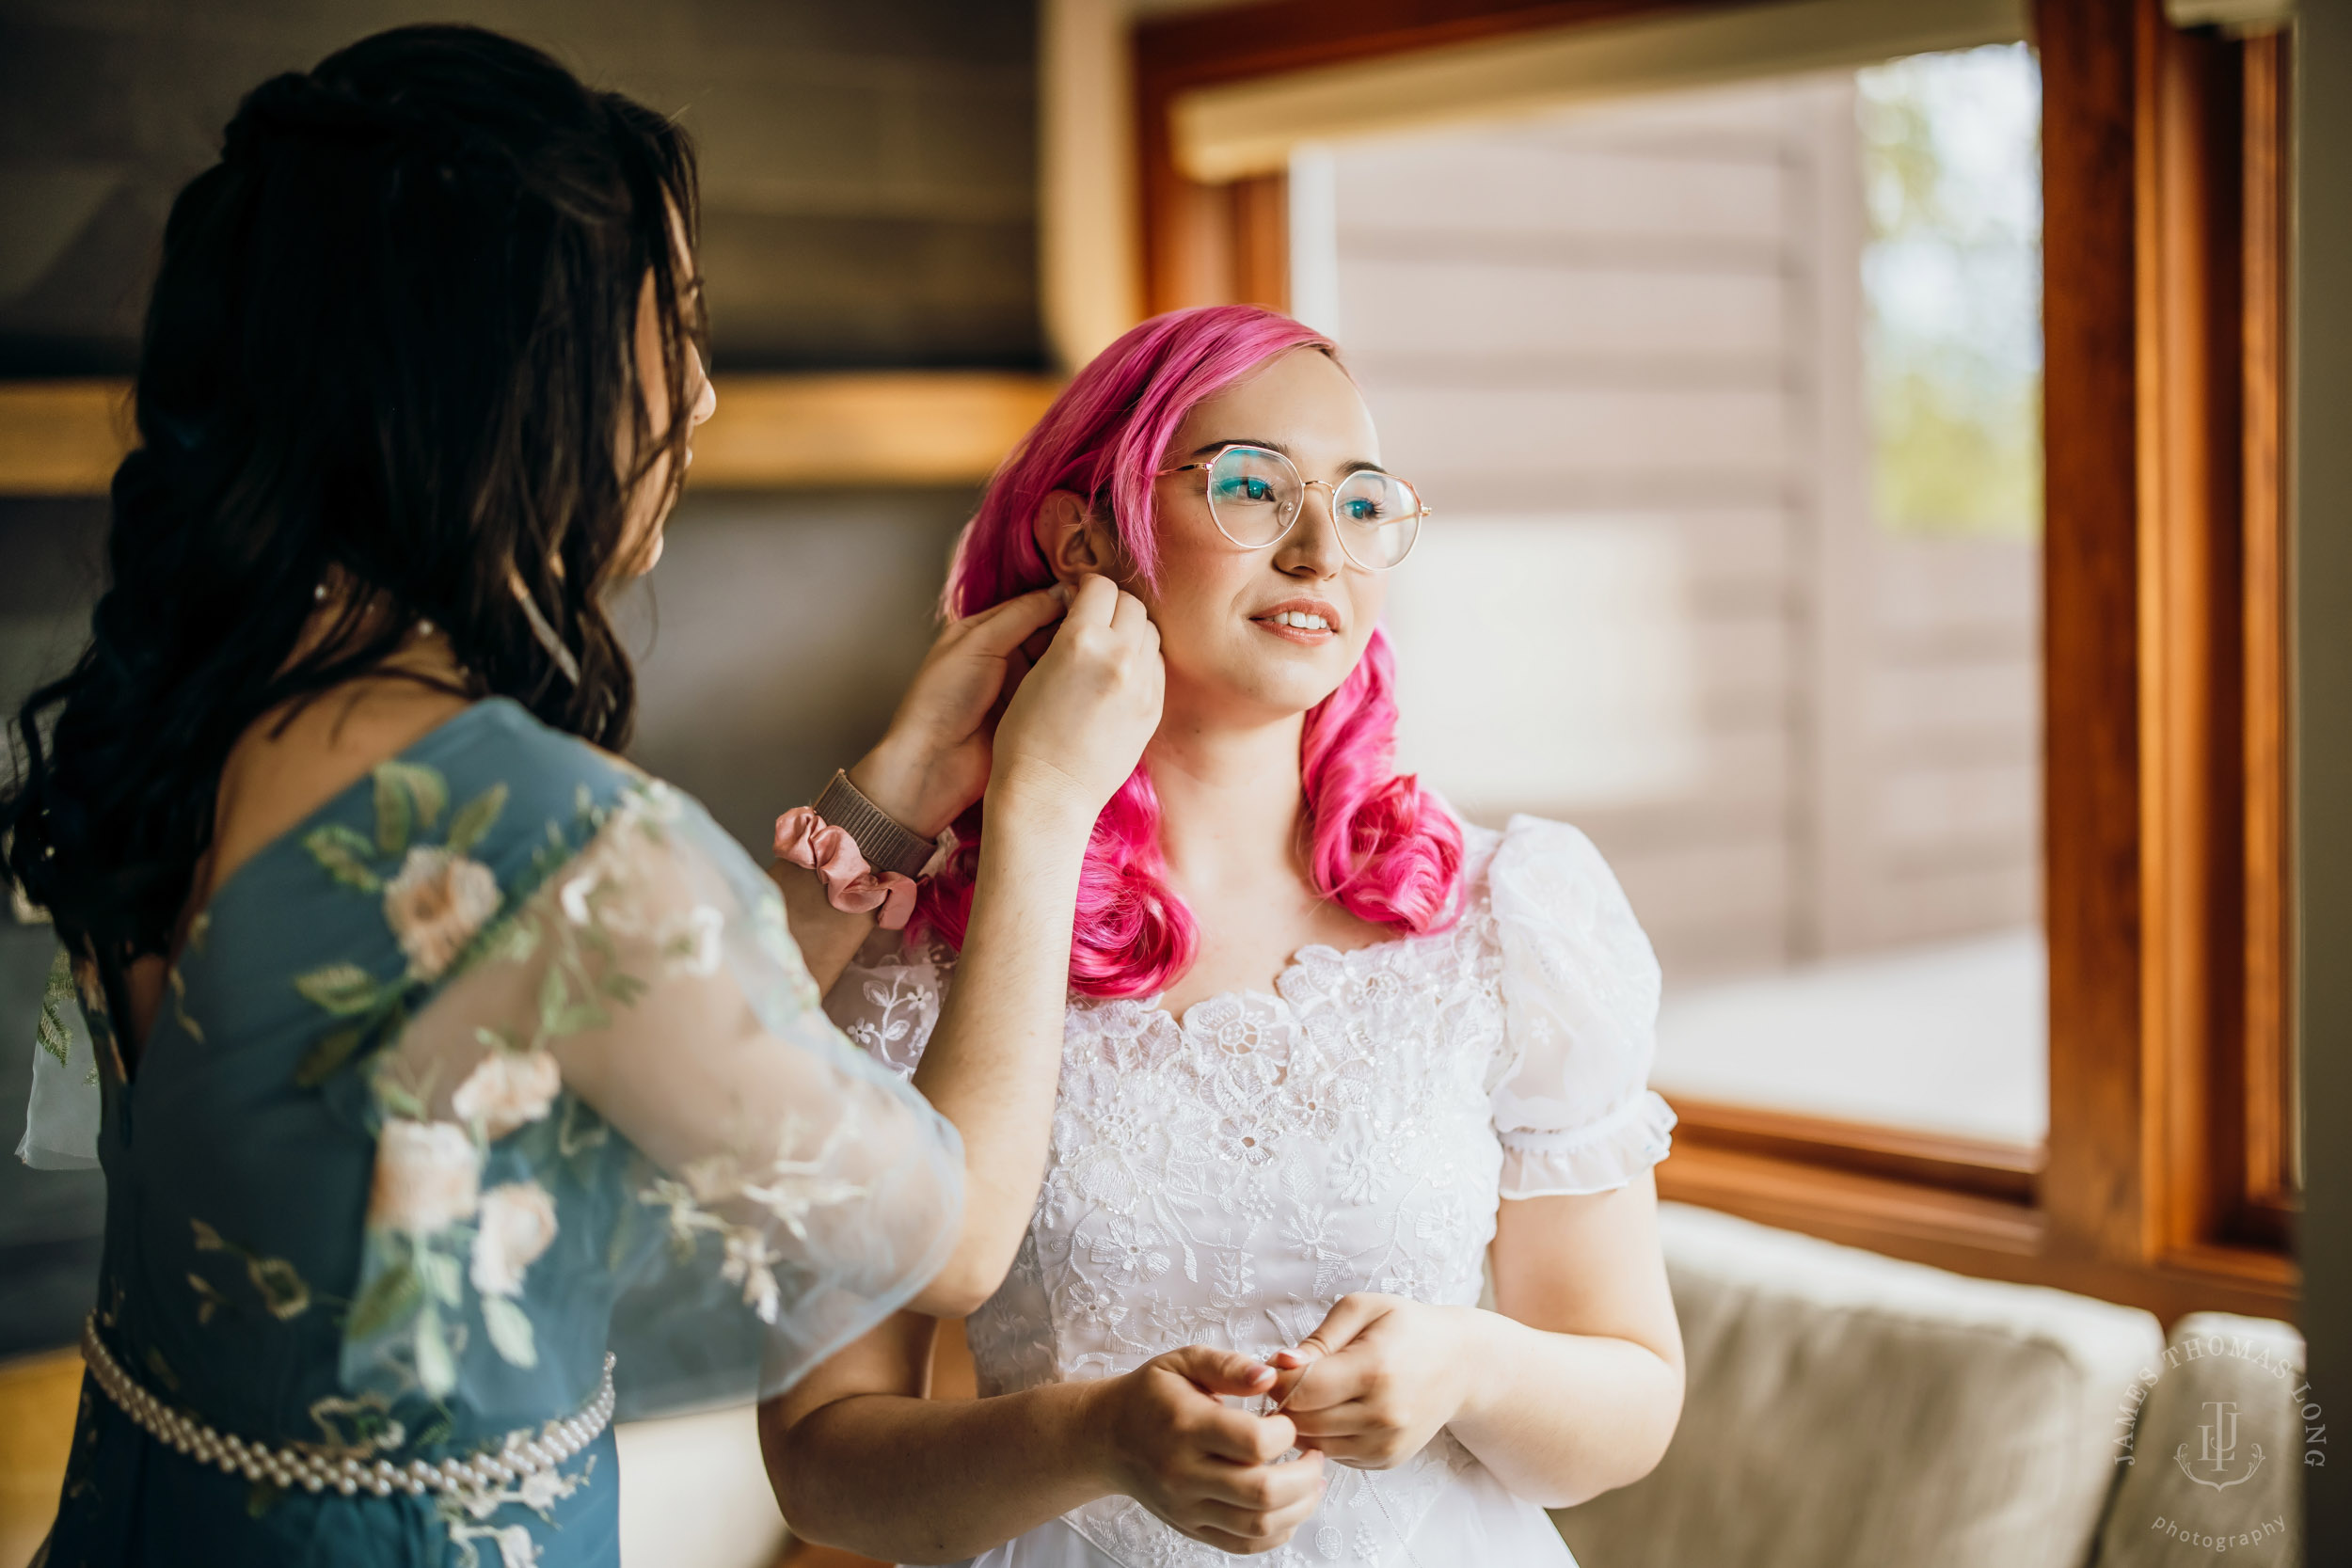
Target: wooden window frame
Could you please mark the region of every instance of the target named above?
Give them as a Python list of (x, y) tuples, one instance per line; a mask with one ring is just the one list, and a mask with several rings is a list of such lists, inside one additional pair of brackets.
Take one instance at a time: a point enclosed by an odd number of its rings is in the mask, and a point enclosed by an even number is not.
[[(2167, 1322), (2207, 1307), (2294, 1318), (2299, 1295), (2290, 1128), (2287, 566), (2285, 485), (2286, 35), (2240, 40), (2169, 25), (2158, 0), (2035, 0), (2043, 88), (2047, 484), (2044, 544), (2045, 904), (2050, 969), (2050, 1126), (2037, 1151), (1685, 1099), (1676, 1155), (1659, 1168), (1661, 1194), (1974, 1275), (2057, 1286), (2150, 1307)], [(1711, 7), (1690, 0), (1266, 0), (1246, 13), (1211, 10), (1141, 24), (1134, 39), (1143, 296), (1152, 310), (1233, 300), (1287, 304), (1287, 198), (1280, 173), (1202, 185), (1177, 166), (1170, 111), (1186, 91), (1508, 35)]]

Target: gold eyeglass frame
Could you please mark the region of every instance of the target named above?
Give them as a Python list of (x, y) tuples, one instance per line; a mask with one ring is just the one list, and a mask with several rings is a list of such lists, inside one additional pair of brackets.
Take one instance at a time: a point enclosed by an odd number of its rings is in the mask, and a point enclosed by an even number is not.
[(1384, 565), (1374, 565), (1359, 559), (1348, 544), (1346, 531), (1335, 515), (1337, 489), (1356, 477), (1352, 473), (1338, 483), (1300, 477), (1295, 463), (1285, 453), (1247, 442), (1236, 441), (1218, 446), (1207, 458), (1156, 471), (1155, 478), (1199, 469), (1206, 472), (1230, 452), (1238, 450), (1262, 452), (1284, 462), (1302, 487), (1301, 499), (1291, 521), (1272, 540), (1255, 546), (1234, 538), (1218, 517), (1213, 498), (1208, 495), (1205, 477), (1202, 495), (1214, 525), (1229, 542), (1245, 550), (1268, 549), (1279, 545), (1297, 526), (1305, 512), (1305, 492), (1319, 486), (1327, 490), (1327, 514), (1332, 517), (1342, 549), (1351, 562), (1367, 571), (1385, 572), (1402, 564), (1418, 544), (1422, 524), (1434, 515), (1414, 484), (1383, 469), (1361, 469), (1358, 472), (1375, 471), (1403, 486), (1412, 497), (1418, 509), (1411, 515), (1415, 531), (1403, 555)]

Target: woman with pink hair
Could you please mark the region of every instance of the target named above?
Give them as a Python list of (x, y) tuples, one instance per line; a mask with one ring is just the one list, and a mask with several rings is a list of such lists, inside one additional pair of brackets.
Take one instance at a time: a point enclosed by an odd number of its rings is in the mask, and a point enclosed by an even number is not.
[[(762, 1409), (763, 1439), (780, 1502), (803, 1537), (911, 1563), (971, 1560), (991, 1568), (1162, 1568), (1272, 1551), (1284, 1562), (1565, 1564), (1572, 1560), (1542, 1512), (1636, 1481), (1658, 1462), (1679, 1415), (1683, 1354), (1658, 1244), (1651, 1165), (1666, 1153), (1673, 1115), (1647, 1086), (1659, 970), (1605, 863), (1575, 829), (1522, 816), (1501, 832), (1467, 826), (1392, 764), (1392, 657), (1378, 624), (1388, 573), (1403, 564), (1427, 512), (1414, 489), (1381, 467), (1374, 425), (1332, 343), (1283, 315), (1237, 305), (1176, 312), (1138, 325), (1085, 369), (996, 475), (955, 557), (946, 609), (961, 616), (1052, 584), (1107, 575), (1149, 609), (1166, 666), (1163, 717), (1142, 762), (1099, 816), (1080, 881), (1061, 1078), (1041, 1196), (1009, 1277), (968, 1322), (982, 1399), (924, 1401), (933, 1322), (902, 1313)], [(918, 1061), (952, 981), (987, 824), (976, 807), (957, 825), (964, 848), (923, 888), (910, 934), (877, 937), (828, 1004), (851, 1038), (902, 1072)]]

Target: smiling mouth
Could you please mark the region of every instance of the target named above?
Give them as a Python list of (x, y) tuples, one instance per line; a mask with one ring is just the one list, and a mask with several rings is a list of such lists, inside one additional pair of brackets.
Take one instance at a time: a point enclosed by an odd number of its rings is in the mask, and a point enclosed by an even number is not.
[(1285, 640), (1302, 643), (1315, 643), (1334, 638), (1339, 630), (1327, 618), (1318, 612), (1286, 610), (1252, 619), (1254, 624)]

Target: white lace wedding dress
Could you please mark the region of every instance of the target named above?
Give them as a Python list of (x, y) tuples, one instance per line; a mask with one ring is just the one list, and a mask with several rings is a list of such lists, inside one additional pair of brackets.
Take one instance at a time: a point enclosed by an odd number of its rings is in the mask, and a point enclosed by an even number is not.
[[(1342, 1294), (1369, 1290), (1459, 1307), (1476, 1305), (1500, 1199), (1597, 1192), (1623, 1184), (1666, 1154), (1674, 1114), (1646, 1085), (1660, 984), (1654, 955), (1609, 868), (1581, 832), (1523, 816), (1502, 833), (1468, 828), (1467, 912), (1452, 929), (1355, 950), (1303, 949), (1278, 980), (1277, 994), (1233, 992), (1194, 1005), (1180, 1022), (1150, 1001), (1073, 999), (1045, 1184), (1009, 1278), (966, 1325), (984, 1397), (1062, 1380), (1113, 1376), (1188, 1342), (1267, 1354), (1310, 1334)], [(1249, 1560), (1289, 1568), (1327, 1563), (1506, 1568), (1573, 1561), (1539, 1507), (1507, 1492), (1448, 1432), (1409, 1460), (1382, 1472), (1333, 1467), (1324, 1504), (1283, 1548)], [(953, 957), (932, 944), (873, 943), (834, 990), (828, 1007), (850, 1037), (898, 1070), (912, 1072), (936, 1017)], [(975, 1559), (981, 1568), (1194, 1568), (1235, 1560), (1179, 1534), (1129, 1497), (1092, 1502)]]

